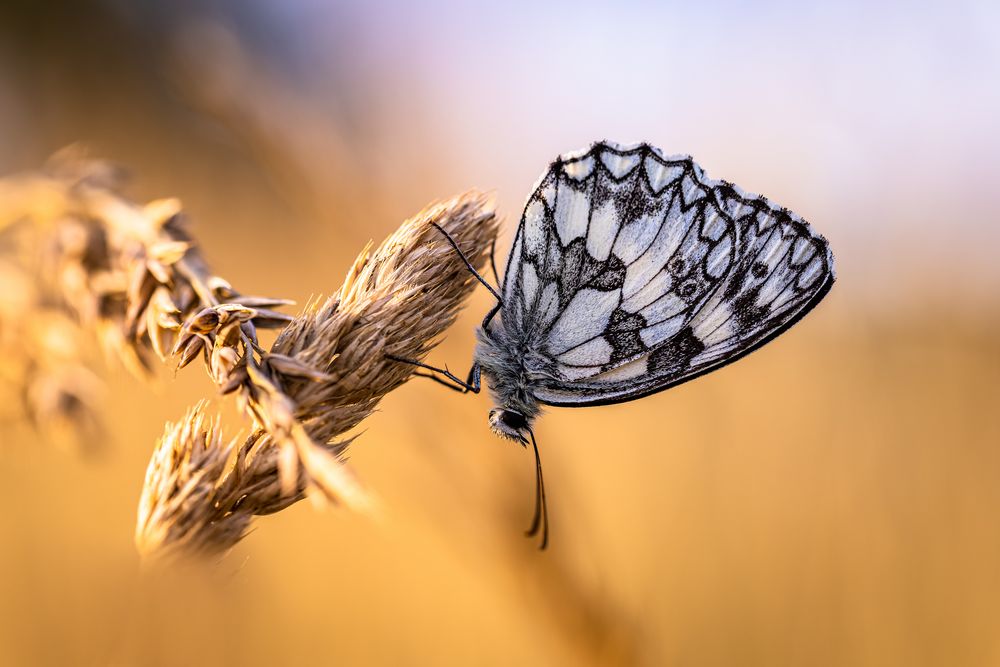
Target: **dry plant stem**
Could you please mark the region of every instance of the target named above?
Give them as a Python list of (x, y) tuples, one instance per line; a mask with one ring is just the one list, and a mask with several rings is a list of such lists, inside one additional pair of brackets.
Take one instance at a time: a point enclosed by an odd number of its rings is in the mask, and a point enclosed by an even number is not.
[[(212, 274), (187, 230), (177, 200), (158, 200), (141, 207), (120, 194), (121, 171), (70, 153), (55, 159), (46, 174), (0, 181), (0, 229), (18, 219), (33, 218), (47, 243), (55, 290), (63, 302), (139, 375), (145, 376), (155, 361), (175, 357), (180, 368), (199, 358), (223, 393), (235, 393), (244, 411), (254, 419), (255, 430), (241, 447), (223, 443), (217, 424), (209, 428), (199, 408), (165, 433), (150, 464), (136, 537), (142, 553), (182, 551), (225, 551), (243, 536), (250, 516), (275, 512), (309, 495), (363, 509), (368, 498), (339, 459), (349, 442), (332, 442), (371, 413), (380, 398), (409, 378), (413, 367), (388, 360), (388, 355), (421, 359), (450, 324), (474, 285), (471, 275), (432, 222), (448, 232), (477, 267), (482, 267), (498, 229), (491, 204), (482, 194), (470, 193), (428, 208), (404, 224), (375, 251), (366, 250), (355, 263), (337, 297), (311, 304), (297, 319), (273, 310), (289, 301), (241, 295), (224, 280)], [(259, 345), (257, 329), (286, 327), (269, 352)], [(220, 495), (222, 479), (232, 486)]]
[(469, 193), (429, 208), (406, 222), (373, 253), (363, 252), (350, 271), (338, 295), (321, 304), (313, 304), (280, 333), (271, 351), (285, 359), (293, 358), (325, 375), (318, 382), (292, 373), (281, 382), (296, 403), (296, 416), (314, 439), (327, 441), (356, 425), (370, 413), (377, 401), (411, 377), (413, 366), (389, 360), (388, 355), (421, 360), (453, 321), (476, 283), (466, 267), (432, 223), (436, 223), (452, 237), (477, 269), (484, 265), (498, 228), (491, 203), (483, 194)]
[[(446, 230), (478, 268), (483, 265), (497, 229), (491, 203), (481, 194), (469, 193), (429, 208), (406, 222), (374, 252), (364, 251), (352, 267), (338, 296), (310, 306), (281, 332), (273, 346), (258, 366), (250, 354), (246, 367), (233, 374), (246, 373), (245, 397), (252, 413), (261, 413), (266, 432), (265, 442), (295, 448), (310, 474), (304, 477), (285, 469), (283, 487), (296, 495), (308, 490), (319, 471), (343, 472), (308, 442), (329, 443), (367, 417), (381, 398), (409, 378), (413, 367), (390, 360), (387, 355), (421, 359), (450, 325), (474, 286), (473, 278), (432, 222)], [(332, 453), (341, 454), (347, 443), (332, 444)], [(297, 487), (304, 478), (307, 488)]]
[[(148, 467), (139, 506), (136, 530), (136, 545), (143, 556), (169, 557), (178, 554), (197, 555), (214, 554), (218, 544), (235, 543), (244, 535), (252, 517), (252, 511), (237, 504), (241, 493), (230, 481), (236, 475), (228, 474), (233, 443), (224, 443), (218, 419), (210, 420), (204, 416), (205, 402), (201, 402), (176, 424), (168, 424), (155, 450)], [(246, 469), (245, 461), (238, 459), (233, 465), (235, 470)]]
[(141, 207), (121, 194), (123, 173), (103, 162), (83, 159), (76, 151), (68, 150), (54, 157), (45, 173), (0, 180), (0, 229), (22, 219), (31, 219), (42, 232), (40, 242), (47, 251), (45, 272), (52, 284), (46, 285), (85, 325), (96, 330), (107, 351), (117, 354), (132, 371), (144, 378), (155, 366), (155, 357), (166, 363), (181, 325), (203, 309), (236, 303), (253, 310), (253, 327), (280, 327), (292, 318), (271, 308), (292, 303), (286, 300), (244, 296), (232, 289), (228, 282), (210, 272), (187, 228), (178, 199), (156, 200)]
[(97, 405), (104, 392), (103, 381), (86, 366), (86, 337), (79, 324), (63, 310), (49, 303), (37, 288), (33, 275), (11, 258), (0, 258), (0, 351), (0, 422), (6, 426), (25, 420), (49, 441), (87, 455), (100, 453), (105, 436)]
[[(261, 351), (245, 326), (251, 315), (232, 305), (206, 309), (186, 324), (177, 343), (182, 349), (204, 335), (203, 348), (210, 351), (212, 369), (226, 365), (214, 359), (228, 349), (237, 363), (219, 376), (223, 390), (235, 392), (260, 427), (237, 450), (233, 444), (215, 458), (211, 473), (196, 477), (199, 465), (186, 465), (187, 458), (175, 452), (189, 450), (191, 416), (165, 434), (149, 467), (135, 540), (144, 554), (223, 553), (244, 536), (251, 516), (276, 512), (314, 492), (316, 496), (364, 507), (365, 499), (339, 460), (350, 441), (333, 441), (368, 416), (382, 397), (411, 377), (412, 366), (388, 360), (387, 355), (422, 358), (451, 324), (474, 286), (473, 278), (432, 222), (448, 231), (477, 268), (482, 267), (498, 229), (491, 203), (481, 194), (469, 193), (426, 209), (405, 223), (373, 253), (366, 249), (352, 267), (338, 296), (311, 304), (282, 331), (269, 352)], [(230, 468), (218, 467), (218, 460), (236, 457)], [(217, 492), (223, 479), (237, 491)], [(186, 502), (187, 497), (212, 498), (212, 502)]]
[[(291, 301), (240, 295), (224, 280), (212, 274), (186, 229), (178, 200), (158, 200), (141, 207), (120, 194), (121, 173), (102, 162), (84, 160), (71, 152), (55, 158), (45, 174), (6, 180), (0, 187), (9, 210), (5, 224), (20, 218), (32, 218), (46, 233), (55, 291), (83, 323), (97, 330), (107, 350), (116, 353), (135, 374), (146, 377), (156, 357), (165, 362), (176, 354), (182, 367), (201, 355), (212, 378), (222, 386), (240, 363), (253, 366), (253, 357), (259, 350), (257, 328), (284, 326), (292, 317), (272, 309)], [(282, 417), (289, 411), (278, 400), (247, 402), (256, 421), (283, 442), (293, 437), (305, 469), (318, 469), (319, 485), (330, 497), (360, 498), (360, 493), (350, 476), (325, 464), (298, 427)]]
[(280, 488), (278, 450), (272, 447), (260, 448), (261, 436), (255, 436), (238, 445), (236, 440), (225, 441), (218, 418), (211, 419), (206, 416), (207, 403), (203, 401), (188, 411), (181, 421), (166, 426), (148, 466), (138, 511), (135, 542), (142, 556), (152, 560), (169, 561), (177, 557), (220, 556), (245, 536), (255, 515), (273, 513), (300, 499), (286, 496)]

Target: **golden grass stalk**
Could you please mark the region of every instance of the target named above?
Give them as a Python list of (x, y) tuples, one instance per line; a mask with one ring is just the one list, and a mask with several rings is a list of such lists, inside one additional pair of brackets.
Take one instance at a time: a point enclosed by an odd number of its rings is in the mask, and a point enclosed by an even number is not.
[[(254, 433), (240, 446), (223, 441), (218, 423), (207, 420), (201, 404), (164, 432), (150, 463), (140, 505), (135, 542), (143, 554), (224, 552), (243, 537), (252, 516), (278, 511), (308, 494), (358, 509), (367, 508), (368, 497), (340, 459), (348, 443), (333, 441), (369, 415), (380, 399), (411, 376), (413, 366), (389, 360), (388, 355), (420, 360), (452, 322), (475, 281), (435, 224), (448, 233), (476, 267), (482, 267), (498, 230), (491, 204), (484, 195), (472, 192), (429, 207), (407, 222), (374, 251), (369, 247), (359, 256), (336, 297), (310, 304), (297, 319), (273, 310), (291, 301), (242, 295), (223, 279), (211, 273), (188, 230), (178, 200), (158, 200), (141, 207), (121, 194), (121, 171), (70, 152), (55, 159), (44, 174), (0, 181), (0, 229), (30, 218), (41, 231), (52, 282), (46, 287), (136, 373), (144, 377), (159, 360), (175, 359), (181, 368), (200, 358), (223, 393), (233, 393), (254, 423)], [(283, 328), (270, 350), (263, 349), (256, 334), (260, 327)]]
[[(363, 251), (351, 268), (337, 297), (310, 306), (278, 335), (271, 352), (270, 364), (297, 405), (295, 415), (314, 439), (326, 442), (356, 425), (369, 414), (377, 401), (411, 377), (413, 366), (389, 360), (388, 355), (421, 360), (453, 322), (465, 299), (475, 286), (475, 280), (434, 224), (448, 232), (475, 267), (483, 267), (498, 230), (491, 202), (481, 193), (470, 192), (423, 210), (400, 227), (373, 252)], [(281, 366), (292, 361), (321, 373), (317, 378)]]
[(26, 420), (49, 441), (88, 454), (98, 453), (105, 439), (98, 407), (104, 391), (103, 382), (85, 363), (84, 333), (77, 322), (63, 311), (49, 303), (34, 283), (34, 277), (16, 262), (0, 257), (0, 364), (0, 423), (11, 424)]
[[(357, 259), (337, 296), (311, 304), (280, 333), (270, 351), (260, 351), (243, 326), (253, 315), (231, 305), (204, 310), (186, 324), (177, 345), (183, 349), (199, 340), (212, 369), (228, 369), (219, 379), (224, 392), (235, 391), (259, 427), (237, 450), (232, 443), (224, 447), (216, 428), (206, 428), (200, 408), (193, 411), (179, 424), (168, 428), (151, 461), (141, 502), (136, 538), (141, 553), (172, 553), (176, 548), (188, 553), (224, 552), (242, 538), (252, 516), (277, 512), (314, 491), (317, 496), (363, 509), (368, 500), (338, 460), (349, 442), (333, 441), (367, 417), (381, 398), (409, 378), (414, 367), (388, 359), (386, 355), (422, 359), (454, 319), (474, 285), (471, 275), (432, 222), (448, 232), (477, 267), (483, 265), (498, 229), (491, 204), (482, 194), (468, 193), (426, 209), (406, 222), (373, 253), (367, 248)], [(193, 464), (190, 451), (201, 451), (208, 440), (214, 443), (214, 456), (200, 455)], [(236, 459), (225, 467), (219, 464), (229, 456)]]
[(138, 510), (135, 542), (142, 556), (168, 557), (179, 554), (192, 555), (216, 554), (218, 544), (233, 544), (244, 536), (254, 512), (246, 503), (238, 502), (246, 495), (240, 483), (247, 475), (259, 474), (260, 461), (239, 450), (236, 461), (231, 461), (235, 442), (224, 442), (218, 418), (212, 420), (205, 416), (205, 402), (199, 402), (180, 422), (167, 424), (148, 466)]
[(282, 510), (302, 498), (303, 494), (289, 495), (281, 488), (279, 448), (265, 445), (263, 431), (259, 431), (239, 445), (237, 439), (224, 440), (219, 418), (207, 417), (207, 401), (199, 401), (179, 422), (167, 424), (148, 465), (138, 509), (135, 536), (136, 547), (145, 560), (164, 562), (180, 557), (216, 557), (224, 554), (248, 533), (253, 516), (270, 514)]

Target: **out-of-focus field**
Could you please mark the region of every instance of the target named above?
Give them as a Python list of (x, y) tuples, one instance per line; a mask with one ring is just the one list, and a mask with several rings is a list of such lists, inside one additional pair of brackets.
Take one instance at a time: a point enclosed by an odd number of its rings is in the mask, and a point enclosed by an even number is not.
[[(149, 453), (165, 422), (214, 389), (195, 366), (148, 389), (119, 369), (109, 371), (108, 442), (92, 460), (51, 446), (22, 425), (0, 424), (0, 664), (401, 664), (1000, 665), (1000, 278), (997, 181), (1000, 174), (998, 15), (983, 2), (932, 12), (900, 7), (643, 8), (427, 6), (219, 3), (211, 10), (188, 3), (73, 3), (55, 8), (11, 5), (0, 10), (0, 172), (35, 168), (53, 151), (77, 139), (135, 171), (135, 197), (180, 196), (215, 270), (247, 291), (296, 298), (333, 291), (367, 239), (381, 239), (428, 201), (474, 186), (495, 189), (505, 224), (503, 258), (524, 198), (548, 159), (595, 139), (648, 140), (672, 152), (692, 152), (710, 174), (768, 194), (799, 212), (829, 238), (838, 261), (838, 284), (818, 309), (778, 341), (723, 371), (635, 403), (581, 410), (551, 410), (539, 423), (553, 527), (550, 551), (539, 553), (521, 536), (532, 511), (532, 454), (493, 438), (486, 425), (489, 397), (460, 396), (418, 379), (386, 398), (351, 449), (352, 466), (383, 503), (380, 521), (302, 504), (257, 523), (257, 528), (217, 570), (143, 576), (131, 541), (136, 503)], [(464, 371), (488, 297), (482, 289), (431, 360)], [(221, 400), (231, 433), (246, 427)]]

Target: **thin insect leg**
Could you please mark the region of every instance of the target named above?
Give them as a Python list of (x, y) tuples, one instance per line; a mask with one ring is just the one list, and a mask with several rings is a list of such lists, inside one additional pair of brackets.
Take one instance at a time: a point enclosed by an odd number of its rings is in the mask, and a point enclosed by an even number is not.
[(489, 258), (492, 271), (494, 276), (495, 282), (499, 288), (501, 284), (496, 267), (495, 258), (496, 239), (495, 236), (491, 243), (490, 254)]
[(547, 506), (542, 469), (538, 447), (533, 432), (529, 429), (530, 436), (534, 451), (536, 466), (536, 499), (534, 517), (530, 528), (526, 532), (526, 536), (532, 537), (538, 534), (540, 527), (542, 532), (542, 539), (539, 549), (543, 551), (547, 547), (549, 531), (549, 524), (547, 512)]
[(454, 382), (456, 386), (452, 385), (445, 381), (431, 374), (415, 373), (417, 375), (424, 377), (429, 377), (437, 382), (462, 393), (472, 392), (478, 394), (481, 388), (481, 371), (478, 363), (473, 365), (465, 382), (446, 369), (440, 369), (416, 360), (403, 358), (392, 355), (386, 355), (388, 358), (398, 362), (410, 364), (442, 375)]
[(441, 226), (436, 223), (430, 223), (440, 231), (455, 250), (466, 266), (476, 279), (484, 285), (493, 295), (498, 301), (502, 303), (502, 299), (497, 291), (481, 276), (468, 259), (451, 236)]
[[(464, 394), (470, 392), (479, 394), (481, 386), (481, 369), (478, 363), (474, 363), (464, 383), (446, 369), (440, 369), (415, 360), (389, 355), (385, 357), (398, 362), (410, 364), (443, 375), (454, 383), (453, 384), (431, 373), (413, 372), (417, 376), (429, 378), (442, 385)], [(485, 317), (481, 326), (485, 330), (501, 308), (501, 304), (497, 302)]]
[(457, 386), (454, 384), (431, 373), (423, 373), (418, 371), (413, 373), (414, 376), (429, 378), (435, 382), (440, 384), (445, 387), (463, 394), (467, 393), (468, 391), (465, 387)]
[[(467, 378), (464, 382), (447, 370), (434, 367), (419, 361), (386, 354), (386, 357), (395, 361), (409, 364), (432, 371), (432, 373), (413, 372), (417, 376), (429, 378), (442, 385), (464, 394), (470, 392), (478, 394), (481, 388), (481, 370), (478, 363), (474, 363)], [(481, 325), (485, 331), (502, 306), (502, 300), (499, 295), (494, 289), (475, 269), (448, 233), (436, 223), (430, 223), (442, 233), (465, 264), (468, 269), (493, 295), (497, 300), (492, 309), (488, 312)], [(490, 258), (495, 279), (497, 276), (494, 259), (495, 243), (495, 238), (491, 246)], [(433, 374), (437, 372), (452, 382), (449, 382)]]
[(501, 310), (502, 304), (498, 302), (487, 314), (482, 322), (480, 326), (484, 331), (488, 331), (488, 327), (492, 320), (497, 314)]

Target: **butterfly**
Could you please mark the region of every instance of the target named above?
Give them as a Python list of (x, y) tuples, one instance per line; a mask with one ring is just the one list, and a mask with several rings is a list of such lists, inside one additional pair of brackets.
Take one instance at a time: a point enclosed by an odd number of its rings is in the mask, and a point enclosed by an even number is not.
[(417, 360), (396, 359), (431, 371), (420, 374), (461, 392), (479, 392), (485, 375), (496, 405), (489, 413), (490, 427), (498, 436), (533, 446), (536, 466), (535, 512), (527, 536), (541, 535), (541, 549), (548, 544), (548, 520), (542, 467), (532, 427), (543, 405), (575, 407), (611, 404), (636, 399), (677, 385), (724, 366), (752, 352), (791, 327), (825, 296), (835, 280), (831, 247), (802, 218), (762, 196), (750, 194), (730, 182), (710, 179), (689, 155), (667, 155), (649, 144), (619, 145), (605, 141), (558, 157), (536, 183), (523, 211), (499, 291), (484, 280), (445, 231), (441, 230), (473, 275), (491, 291), (497, 302), (481, 323), (473, 366), (466, 380)]

